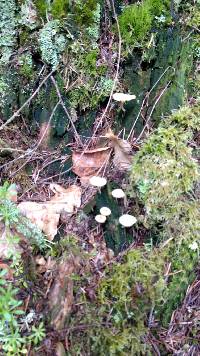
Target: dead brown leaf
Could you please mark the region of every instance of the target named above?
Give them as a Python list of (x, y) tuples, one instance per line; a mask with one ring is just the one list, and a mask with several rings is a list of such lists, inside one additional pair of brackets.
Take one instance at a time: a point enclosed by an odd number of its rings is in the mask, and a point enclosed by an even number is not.
[(52, 184), (51, 183), (50, 188), (54, 193), (55, 195), (51, 198), (50, 202), (57, 203), (66, 203), (70, 206), (79, 208), (81, 205), (81, 197), (82, 191), (80, 187), (76, 185), (73, 185), (67, 188), (68, 189), (64, 188), (57, 184)]
[(89, 182), (90, 177), (94, 176), (95, 175), (103, 168), (104, 168), (106, 163), (108, 162), (111, 149), (108, 147), (103, 147), (101, 148), (97, 148), (93, 150), (79, 151), (74, 151), (72, 155), (73, 169), (72, 169), (75, 174), (79, 176), (82, 180), (82, 182), (86, 183)]
[(114, 151), (114, 155), (113, 162), (114, 166), (118, 168), (118, 170), (123, 171), (129, 170), (131, 166), (132, 157), (131, 153), (132, 149), (130, 144), (128, 141), (120, 139), (115, 135), (114, 134), (110, 128), (106, 135), (105, 135), (111, 142), (111, 146), (113, 147)]
[(53, 239), (57, 233), (57, 228), (59, 223), (60, 215), (63, 212), (70, 214), (74, 212), (76, 208), (80, 207), (81, 203), (81, 197), (82, 191), (80, 187), (73, 185), (66, 189), (62, 187), (57, 184), (52, 184), (50, 187), (55, 194), (50, 201), (44, 203), (30, 202), (22, 202), (18, 204), (18, 208), (22, 214), (32, 221), (31, 222), (38, 226), (38, 228), (46, 234), (49, 240), (53, 240)]
[(57, 227), (59, 222), (60, 214), (53, 210), (51, 206), (48, 206), (48, 203), (45, 204), (33, 202), (21, 202), (18, 206), (19, 211), (34, 224), (42, 231), (46, 234), (49, 240), (53, 240), (54, 237), (57, 233)]

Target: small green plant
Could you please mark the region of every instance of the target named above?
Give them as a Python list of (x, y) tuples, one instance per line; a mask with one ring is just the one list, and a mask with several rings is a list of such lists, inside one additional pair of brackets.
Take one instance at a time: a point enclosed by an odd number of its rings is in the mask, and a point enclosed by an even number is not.
[[(20, 316), (25, 314), (20, 308), (21, 302), (17, 297), (18, 289), (13, 287), (11, 283), (4, 279), (6, 271), (2, 271), (0, 274), (0, 341), (3, 351), (9, 356), (22, 355), (27, 353), (27, 347), (31, 342), (35, 345), (41, 342), (46, 333), (42, 322), (38, 327), (33, 326), (29, 336), (23, 336), (20, 331)], [(14, 193), (13, 187), (6, 182), (0, 189), (0, 220), (5, 224), (6, 243), (7, 245), (6, 258), (10, 260), (10, 266), (14, 272), (14, 276), (17, 277), (18, 284), (22, 283), (24, 285), (20, 275), (23, 274), (23, 266), (21, 262), (21, 256), (18, 247), (19, 238), (17, 236), (13, 236), (12, 229), (14, 227), (19, 231), (27, 238), (35, 244), (41, 249), (47, 247), (46, 242), (41, 232), (32, 224), (26, 219), (21, 217), (14, 203), (9, 200)]]
[(45, 238), (41, 231), (37, 227), (37, 226), (33, 224), (27, 219), (20, 214), (16, 206), (10, 199), (13, 193), (10, 185), (6, 181), (0, 189), (0, 219), (5, 225), (11, 243), (15, 244), (17, 241), (17, 236), (13, 237), (13, 235), (11, 232), (12, 228), (16, 228), (17, 232), (23, 234), (32, 244), (37, 246), (40, 249), (44, 249), (50, 246), (48, 242)]
[(51, 9), (51, 13), (54, 19), (57, 19), (66, 18), (68, 14), (70, 9), (69, 4), (69, 0), (55, 0), (52, 2)]
[(16, 355), (25, 354), (27, 351), (25, 347), (24, 348), (25, 340), (20, 334), (19, 327), (17, 319), (20, 315), (23, 315), (23, 311), (19, 309), (21, 302), (17, 300), (16, 295), (18, 291), (15, 287), (14, 289), (10, 283), (8, 286), (8, 282), (4, 279), (5, 271), (1, 271), (0, 274), (0, 342), (4, 351), (6, 352), (6, 355)]
[(30, 342), (34, 344), (35, 346), (37, 345), (44, 339), (45, 335), (45, 330), (43, 322), (41, 322), (37, 327), (35, 326), (32, 327), (31, 331), (31, 335), (29, 337)]

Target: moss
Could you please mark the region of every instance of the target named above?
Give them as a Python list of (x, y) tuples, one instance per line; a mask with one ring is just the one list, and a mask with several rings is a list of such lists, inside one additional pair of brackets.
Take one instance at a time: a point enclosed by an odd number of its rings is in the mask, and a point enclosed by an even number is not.
[[(95, 109), (109, 94), (112, 88), (113, 84), (113, 80), (102, 76), (103, 77), (96, 77), (92, 78), (83, 85), (80, 85), (69, 92), (68, 96), (70, 104), (73, 108), (79, 108), (80, 111), (83, 110), (90, 108), (91, 109)], [(95, 85), (95, 90), (94, 88)]]
[(164, 13), (170, 10), (170, 5), (171, 1), (169, 0), (146, 0), (146, 4), (149, 6), (150, 12), (151, 12), (153, 16), (160, 16), (162, 12)]
[(122, 14), (119, 18), (119, 22), (121, 34), (123, 40), (127, 46), (131, 45), (135, 45), (137, 42), (142, 41), (145, 37), (148, 31), (150, 30), (152, 22), (152, 16), (149, 10), (149, 6), (146, 6), (134, 4), (127, 7), (125, 9)]
[(119, 21), (120, 29), (123, 41), (126, 47), (130, 48), (136, 45), (141, 46), (147, 34), (150, 30), (153, 24), (154, 17), (161, 15), (163, 11), (169, 9), (169, 0), (164, 1), (160, 0), (145, 0), (140, 4), (136, 4), (130, 5), (125, 7), (123, 12), (119, 17)]
[(19, 74), (23, 76), (28, 79), (30, 79), (32, 78), (34, 73), (33, 72), (33, 65), (32, 56), (30, 52), (29, 52), (22, 54), (20, 58), (19, 59)]
[[(164, 87), (166, 90), (160, 98), (159, 103), (155, 108), (153, 115), (154, 122), (159, 123), (163, 115), (169, 115), (173, 109), (177, 109), (186, 102), (188, 94), (188, 79), (192, 70), (193, 62), (192, 43), (190, 40), (186, 41), (181, 41), (181, 34), (179, 30), (173, 29), (172, 31), (166, 32), (161, 32), (158, 36), (156, 50), (156, 60), (154, 66), (151, 71), (150, 84), (151, 88), (158, 80), (159, 82), (157, 87), (152, 92), (150, 96), (150, 102), (154, 103), (154, 98), (159, 96)], [(159, 79), (162, 75), (166, 71), (162, 78), (160, 80)]]
[(96, 75), (97, 73), (97, 64), (96, 66), (98, 55), (99, 55), (99, 51), (98, 49), (94, 49), (94, 50), (89, 51), (89, 53), (85, 53), (85, 58), (82, 59), (82, 63), (86, 70), (88, 74), (92, 75)]
[(66, 17), (70, 9), (69, 2), (69, 0), (54, 0), (51, 6), (51, 13), (54, 19), (60, 19)]
[(96, 0), (85, 0), (84, 2), (79, 0), (78, 0), (74, 6), (74, 15), (76, 23), (80, 26), (84, 26), (87, 27), (91, 26), (94, 22), (95, 20), (94, 15), (95, 9), (96, 11), (97, 5), (101, 2), (97, 2)]
[(41, 16), (42, 18), (46, 18), (46, 15), (47, 11), (49, 8), (48, 2), (45, 0), (34, 0), (34, 2), (36, 6), (37, 11), (40, 17)]
[(25, 29), (24, 29), (20, 31), (19, 36), (20, 45), (23, 46), (28, 42), (30, 38), (30, 34), (29, 30)]
[(173, 309), (176, 308), (191, 281), (192, 275), (198, 261), (198, 254), (191, 251), (189, 247), (194, 241), (198, 241), (199, 219), (198, 200), (185, 196), (192, 190), (199, 178), (197, 162), (192, 157), (192, 151), (188, 144), (192, 137), (192, 133), (198, 130), (199, 122), (199, 110), (198, 106), (191, 109), (186, 107), (176, 112), (163, 122), (155, 132), (146, 142), (140, 151), (136, 156), (133, 165), (131, 177), (132, 186), (136, 187), (138, 199), (143, 203), (146, 212), (145, 223), (149, 227), (157, 227), (157, 233), (159, 233), (161, 241), (169, 239), (173, 241), (166, 250), (167, 257), (170, 261), (173, 271), (181, 270), (179, 276), (174, 275), (171, 279), (166, 291), (164, 307), (159, 307), (164, 324), (169, 321)]
[(147, 141), (138, 154), (134, 162), (131, 179), (137, 187), (140, 197), (145, 205), (147, 211), (152, 223), (159, 220), (163, 221), (164, 215), (160, 213), (162, 209), (168, 209), (175, 205), (175, 201), (183, 194), (187, 192), (192, 188), (194, 181), (198, 179), (198, 172), (196, 162), (191, 159), (191, 149), (187, 146), (187, 142), (191, 139), (192, 131), (197, 129), (199, 120), (197, 115), (187, 108), (182, 108), (181, 110), (173, 114), (169, 119), (162, 123), (154, 134)]

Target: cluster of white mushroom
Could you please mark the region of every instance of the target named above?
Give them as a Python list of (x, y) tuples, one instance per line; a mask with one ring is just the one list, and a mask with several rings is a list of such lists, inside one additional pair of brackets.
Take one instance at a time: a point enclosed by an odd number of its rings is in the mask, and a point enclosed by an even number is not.
[[(119, 222), (122, 226), (126, 227), (130, 227), (134, 225), (137, 221), (137, 220), (133, 215), (127, 214), (123, 214), (123, 215), (119, 217)], [(102, 224), (106, 222), (108, 216), (112, 214), (110, 208), (106, 207), (102, 207), (100, 210), (100, 214), (96, 215), (95, 219), (98, 223)], [(95, 176), (94, 176), (90, 178), (90, 184), (96, 187), (101, 188), (107, 184), (107, 179), (103, 177)], [(114, 198), (116, 199), (120, 199), (125, 198), (125, 194), (123, 190), (121, 189), (114, 189), (111, 193)]]

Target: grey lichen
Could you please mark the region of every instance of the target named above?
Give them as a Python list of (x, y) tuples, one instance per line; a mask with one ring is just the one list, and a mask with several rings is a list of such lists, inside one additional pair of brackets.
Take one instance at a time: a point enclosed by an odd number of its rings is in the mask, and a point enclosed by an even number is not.
[(46, 63), (52, 66), (52, 69), (55, 69), (60, 62), (61, 56), (61, 55), (65, 49), (66, 45), (66, 40), (64, 35), (60, 33), (60, 21), (58, 20), (53, 20), (44, 25), (39, 34), (39, 44), (42, 56), (42, 60)]
[(25, 0), (21, 5), (21, 10), (19, 23), (31, 29), (35, 29), (37, 27), (38, 23), (37, 12), (36, 8), (34, 4), (31, 0)]
[(16, 20), (15, 16), (16, 12), (16, 2), (13, 0), (0, 0), (0, 65), (2, 65), (7, 64), (9, 60), (13, 50), (16, 40)]
[(4, 76), (0, 76), (0, 107), (3, 108), (6, 102), (6, 98), (7, 96), (6, 94), (9, 88), (9, 86), (7, 82), (6, 83), (5, 78), (2, 77)]
[(87, 32), (90, 38), (91, 42), (92, 48), (98, 48), (98, 46), (97, 42), (99, 38), (100, 28), (100, 22), (101, 8), (100, 4), (97, 4), (96, 10), (94, 12), (94, 24), (91, 26), (87, 28)]

